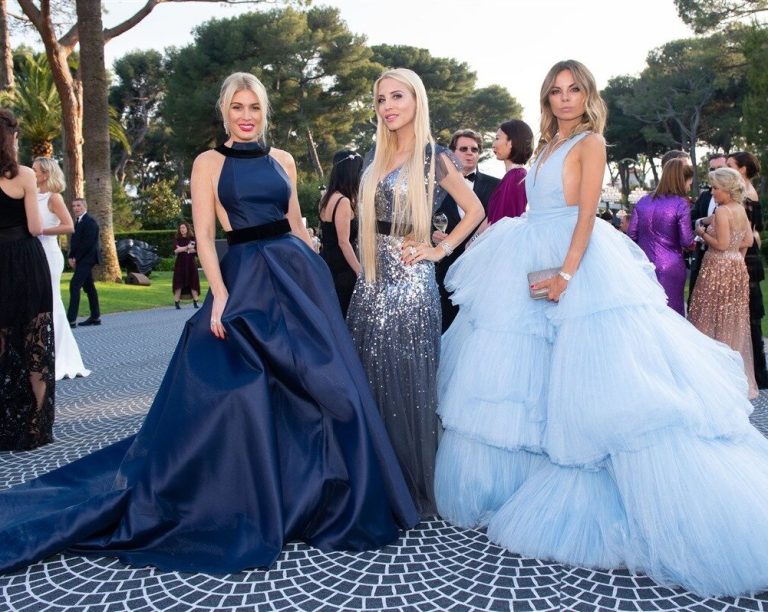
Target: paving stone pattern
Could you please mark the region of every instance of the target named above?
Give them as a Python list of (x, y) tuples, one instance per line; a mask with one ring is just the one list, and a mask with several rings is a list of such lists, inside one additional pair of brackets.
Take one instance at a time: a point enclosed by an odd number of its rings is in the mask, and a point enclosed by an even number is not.
[[(598, 571), (520, 557), (489, 543), (482, 532), (455, 528), (442, 521), (430, 521), (408, 532), (396, 545), (365, 553), (324, 553), (297, 542), (288, 546), (271, 571), (253, 571), (221, 576), (160, 572), (150, 568), (130, 568), (111, 558), (86, 558), (61, 553), (19, 572), (0, 577), (0, 611), (184, 611), (309, 610), (316, 611), (365, 610), (463, 611), (468, 610), (582, 610), (671, 610), (702, 611), (768, 610), (768, 593), (754, 598), (704, 599), (678, 589), (659, 586), (648, 578), (622, 570)], [(94, 370), (89, 378), (63, 381), (57, 385), (56, 443), (34, 451), (0, 454), (0, 489), (46, 472), (135, 432), (149, 407), (186, 318), (194, 311), (168, 309), (105, 316), (103, 326), (74, 330), (87, 366)], [(753, 420), (763, 433), (768, 433), (768, 392), (758, 398)]]

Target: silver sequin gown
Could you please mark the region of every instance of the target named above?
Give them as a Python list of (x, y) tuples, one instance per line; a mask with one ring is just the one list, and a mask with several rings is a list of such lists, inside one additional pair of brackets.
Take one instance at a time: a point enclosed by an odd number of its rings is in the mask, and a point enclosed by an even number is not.
[[(440, 424), (436, 415), (437, 401), (436, 385), (441, 331), (441, 309), (434, 264), (426, 260), (410, 266), (401, 263), (402, 237), (377, 233), (377, 281), (370, 283), (359, 277), (348, 310), (347, 323), (367, 374), (411, 494), (422, 517), (437, 515), (433, 488), (434, 470)], [(375, 199), (377, 221), (393, 221), (394, 195), (401, 169), (396, 169), (385, 177), (377, 188)], [(447, 148), (435, 147), (439, 155), (436, 170), (434, 210), (438, 208), (445, 194), (436, 183), (445, 176), (446, 169), (441, 162), (447, 158), (458, 168), (458, 163)], [(408, 192), (406, 180), (399, 187), (404, 195)]]

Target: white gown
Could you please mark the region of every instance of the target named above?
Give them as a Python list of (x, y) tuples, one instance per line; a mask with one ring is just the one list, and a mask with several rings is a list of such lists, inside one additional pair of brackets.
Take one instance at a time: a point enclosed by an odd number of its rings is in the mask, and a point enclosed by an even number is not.
[[(39, 238), (46, 254), (51, 275), (53, 294), (53, 316), (55, 343), (55, 379), (72, 378), (79, 376), (87, 376), (92, 372), (85, 368), (79, 349), (69, 324), (61, 297), (60, 284), (64, 263), (64, 258), (56, 236), (40, 235)], [(54, 227), (60, 224), (58, 217), (49, 210), (48, 203), (51, 193), (38, 193), (38, 204), (44, 228)]]

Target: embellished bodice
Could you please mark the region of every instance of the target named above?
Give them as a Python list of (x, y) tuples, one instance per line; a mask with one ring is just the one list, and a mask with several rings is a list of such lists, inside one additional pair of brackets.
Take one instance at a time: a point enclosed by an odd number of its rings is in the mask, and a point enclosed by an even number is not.
[[(409, 219), (394, 219), (395, 196), (398, 192), (401, 198), (407, 198), (408, 186), (410, 177), (400, 175), (405, 171), (402, 167), (398, 167), (383, 178), (377, 186), (375, 197), (376, 220), (394, 223), (402, 223), (409, 226)], [(447, 193), (440, 187), (439, 182), (446, 176), (447, 170), (444, 164), (444, 158), (448, 157), (457, 169), (461, 171), (461, 165), (450, 150), (440, 145), (435, 145), (435, 152), (437, 159), (435, 165), (435, 180), (433, 204), (433, 212), (437, 211)], [(426, 153), (424, 175), (418, 179), (424, 181), (426, 189), (428, 181), (428, 175), (431, 158), (431, 150), (428, 146)], [(374, 155), (370, 151), (366, 158), (366, 171), (372, 161)]]
[[(565, 159), (570, 150), (591, 132), (583, 132), (570, 138), (550, 155), (547, 159), (543, 160), (544, 151), (537, 157), (526, 177), (525, 182), (529, 211), (534, 214), (545, 212), (552, 209), (566, 209), (566, 204), (563, 189), (563, 167)], [(575, 211), (579, 206), (571, 206)]]
[[(731, 225), (728, 245), (725, 250), (721, 250), (713, 248), (707, 248), (707, 257), (717, 259), (730, 259), (743, 261), (744, 257), (740, 250), (740, 246), (748, 230), (744, 229), (738, 230), (734, 229), (732, 223)], [(716, 220), (706, 228), (706, 233), (715, 238), (717, 231), (716, 224)]]
[(232, 229), (241, 229), (272, 222), (285, 218), (291, 193), (290, 180), (281, 165), (269, 153), (269, 147), (264, 147), (257, 143), (245, 143), (235, 142), (232, 147), (221, 145), (214, 150), (226, 157), (221, 172), (218, 185), (218, 197), (228, 216)]
[(638, 201), (634, 210), (628, 231), (628, 235), (639, 244), (652, 261), (656, 261), (661, 252), (669, 252), (681, 255), (681, 249), (692, 245), (694, 237), (691, 225), (690, 204), (686, 198), (675, 194), (665, 194), (660, 196), (647, 195)]

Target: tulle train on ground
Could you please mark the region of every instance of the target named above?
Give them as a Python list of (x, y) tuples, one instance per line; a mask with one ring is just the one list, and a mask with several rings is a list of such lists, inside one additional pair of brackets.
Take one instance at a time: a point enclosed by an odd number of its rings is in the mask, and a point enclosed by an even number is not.
[(460, 314), (444, 336), (439, 377), (440, 415), (446, 431), (439, 447), (435, 488), (440, 513), (451, 522), (466, 527), (486, 526), (489, 538), (517, 553), (577, 565), (609, 568), (625, 566), (667, 584), (677, 584), (704, 595), (739, 594), (768, 588), (768, 443), (747, 421), (752, 409), (740, 355), (705, 336), (666, 305), (666, 296), (642, 250), (605, 222), (597, 220), (588, 250), (559, 304), (529, 298), (526, 273), (562, 264), (576, 220), (577, 206), (529, 212), (526, 217), (497, 222), (450, 270), (447, 280)]

